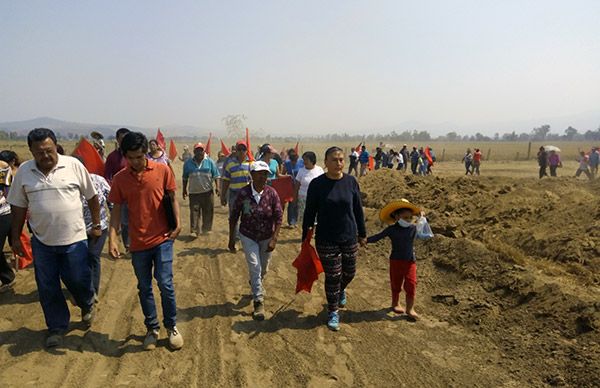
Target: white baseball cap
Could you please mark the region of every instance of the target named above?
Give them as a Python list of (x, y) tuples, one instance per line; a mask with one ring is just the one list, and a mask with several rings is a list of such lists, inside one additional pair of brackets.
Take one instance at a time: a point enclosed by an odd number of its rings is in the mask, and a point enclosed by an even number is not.
[(265, 171), (269, 172), (271, 170), (270, 169), (266, 162), (262, 161), (256, 161), (251, 164), (250, 169), (251, 172)]

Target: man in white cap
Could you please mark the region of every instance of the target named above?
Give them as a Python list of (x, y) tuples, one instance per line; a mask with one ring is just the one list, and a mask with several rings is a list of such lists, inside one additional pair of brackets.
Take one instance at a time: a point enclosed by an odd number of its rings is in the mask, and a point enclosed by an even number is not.
[(278, 194), (274, 189), (266, 184), (270, 170), (269, 166), (263, 161), (257, 161), (252, 163), (250, 167), (252, 182), (240, 190), (233, 205), (230, 220), (229, 249), (235, 252), (236, 221), (241, 217), (239, 229), (240, 238), (247, 261), (254, 304), (253, 319), (261, 321), (265, 318), (263, 281), (267, 271), (272, 252), (275, 248), (282, 221), (283, 212)]
[(189, 194), (190, 222), (191, 236), (196, 238), (200, 231), (200, 218), (202, 218), (202, 233), (207, 234), (212, 230), (214, 207), (214, 192), (219, 193), (219, 186), (218, 181), (220, 177), (219, 171), (215, 163), (205, 155), (205, 146), (201, 143), (197, 143), (194, 147), (194, 157), (185, 161), (183, 169), (182, 185), (183, 189), (183, 195), (184, 201)]

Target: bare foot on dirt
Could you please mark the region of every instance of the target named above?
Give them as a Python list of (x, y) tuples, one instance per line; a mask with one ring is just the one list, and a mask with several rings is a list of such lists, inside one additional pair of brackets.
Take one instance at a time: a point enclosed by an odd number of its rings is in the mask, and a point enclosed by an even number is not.
[(416, 320), (415, 321), (420, 319), (420, 315), (416, 313), (417, 312), (413, 309), (410, 309), (407, 314), (409, 318), (414, 319), (412, 320)]
[(397, 306), (392, 307), (392, 311), (397, 314), (403, 314), (405, 313), (405, 309), (400, 305), (395, 305)]

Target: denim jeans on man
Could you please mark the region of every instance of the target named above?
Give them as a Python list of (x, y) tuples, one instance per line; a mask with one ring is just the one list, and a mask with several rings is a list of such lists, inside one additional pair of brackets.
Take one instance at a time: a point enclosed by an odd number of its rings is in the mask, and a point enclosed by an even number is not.
[[(240, 190), (236, 190), (234, 191), (230, 189), (228, 191), (228, 199), (229, 217), (231, 217), (231, 212), (232, 214), (234, 204), (237, 198), (239, 191)], [(239, 240), (239, 222), (236, 223), (235, 232), (235, 236), (236, 240)]]
[(96, 295), (99, 295), (99, 290), (101, 271), (101, 254), (106, 240), (108, 236), (108, 229), (102, 230), (102, 235), (95, 240), (91, 237), (88, 237), (88, 262), (90, 267), (93, 290)]
[(132, 252), (132, 263), (138, 282), (138, 293), (143, 313), (145, 317), (144, 323), (149, 330), (156, 329), (160, 327), (157, 315), (157, 311), (152, 288), (152, 275), (157, 281), (160, 292), (163, 312), (163, 323), (166, 328), (171, 328), (176, 325), (176, 304), (173, 277), (172, 263), (173, 259), (173, 240), (168, 240), (148, 250)]
[(271, 239), (259, 241), (255, 241), (241, 234), (240, 235), (241, 242), (247, 261), (251, 286), (254, 301), (264, 301), (264, 289), (262, 285), (262, 281), (267, 273), (269, 264), (271, 258), (272, 252), (266, 252)]
[(69, 310), (61, 288), (61, 280), (73, 296), (78, 306), (86, 313), (93, 305), (93, 294), (90, 268), (88, 262), (88, 246), (86, 240), (63, 246), (48, 246), (43, 244), (34, 236), (31, 240), (34, 262), (35, 278), (38, 290), (39, 298), (44, 314), (47, 327), (50, 332), (64, 331), (68, 329), (70, 318)]
[(293, 201), (288, 203), (287, 218), (288, 223), (290, 226), (294, 226), (297, 224), (298, 220), (298, 201), (297, 199)]

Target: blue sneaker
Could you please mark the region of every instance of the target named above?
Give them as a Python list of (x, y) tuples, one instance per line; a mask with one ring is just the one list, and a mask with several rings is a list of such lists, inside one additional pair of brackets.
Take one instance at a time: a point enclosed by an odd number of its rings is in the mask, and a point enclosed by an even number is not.
[(346, 306), (347, 302), (346, 292), (344, 289), (342, 292), (341, 290), (339, 301), (339, 306), (342, 307), (342, 308)]
[(339, 314), (337, 311), (333, 311), (328, 313), (328, 320), (327, 325), (330, 330), (334, 331), (338, 331), (340, 330), (339, 319)]

